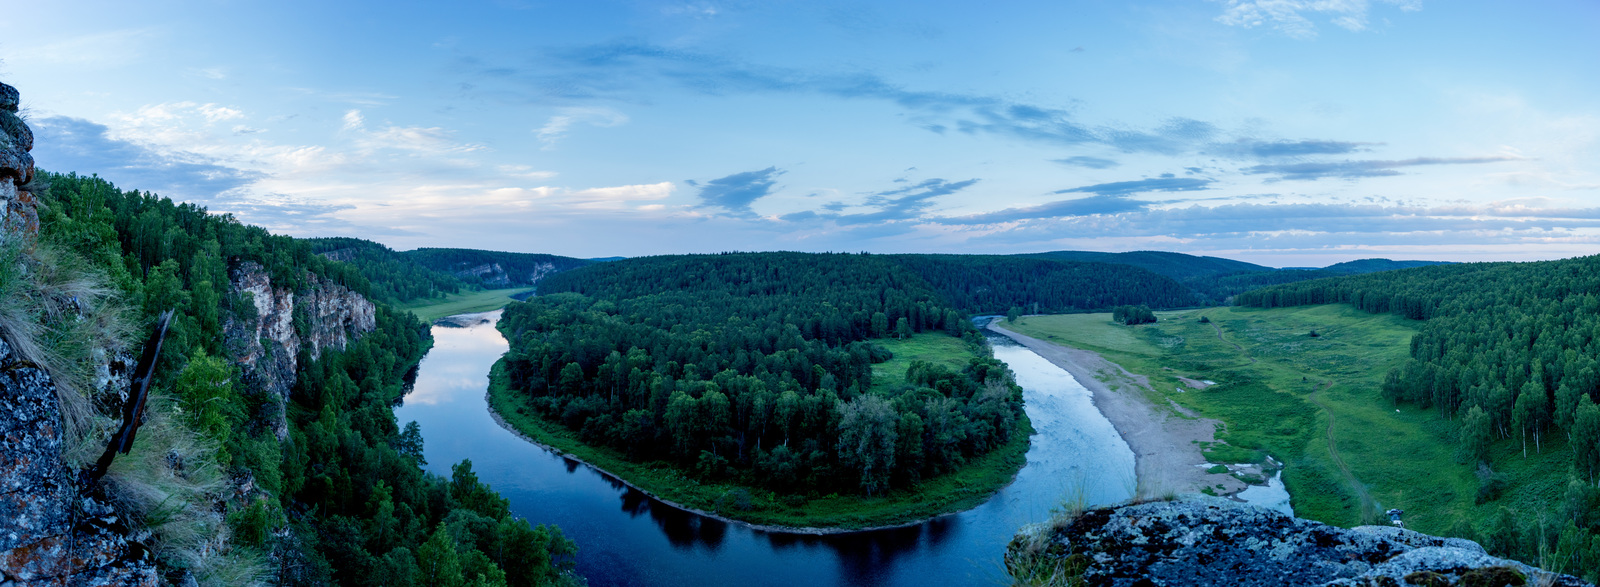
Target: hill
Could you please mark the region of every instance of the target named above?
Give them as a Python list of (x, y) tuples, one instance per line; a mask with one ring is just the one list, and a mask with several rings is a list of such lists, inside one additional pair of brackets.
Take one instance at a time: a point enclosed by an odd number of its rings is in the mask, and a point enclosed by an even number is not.
[(1138, 251), (1117, 253), (1088, 251), (1056, 251), (1029, 254), (1021, 256), (1055, 260), (1110, 263), (1136, 266), (1181, 281), (1192, 278), (1249, 272), (1271, 271), (1273, 268), (1225, 258), (1159, 251)]
[(1405, 260), (1397, 261), (1381, 258), (1371, 258), (1344, 262), (1324, 267), (1322, 271), (1334, 274), (1361, 274), (1443, 264), (1447, 264), (1450, 262), (1414, 260)]

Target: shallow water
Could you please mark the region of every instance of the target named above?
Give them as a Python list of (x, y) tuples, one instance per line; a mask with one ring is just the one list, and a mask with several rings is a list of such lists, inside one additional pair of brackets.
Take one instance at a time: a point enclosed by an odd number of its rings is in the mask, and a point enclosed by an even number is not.
[[(395, 413), (400, 424), (414, 420), (422, 425), (428, 469), (448, 477), (451, 464), (470, 458), (478, 477), (510, 500), (513, 513), (537, 523), (554, 523), (578, 544), (577, 568), (594, 585), (692, 585), (709, 584), (770, 585), (993, 585), (1006, 583), (1001, 562), (1005, 546), (1020, 526), (1045, 520), (1062, 502), (1112, 503), (1128, 499), (1134, 487), (1134, 454), (1090, 401), (1090, 392), (1068, 374), (1034, 353), (1001, 337), (992, 339), (996, 356), (1010, 365), (1025, 392), (1026, 409), (1037, 432), (1015, 482), (975, 509), (906, 528), (818, 537), (768, 533), (683, 512), (660, 503), (587, 466), (559, 457), (499, 427), (488, 413), (485, 398), (489, 368), (506, 350), (507, 343), (490, 323), (465, 328), (434, 327), (435, 346), (420, 364), (415, 387)], [(481, 315), (493, 321), (499, 312)]]

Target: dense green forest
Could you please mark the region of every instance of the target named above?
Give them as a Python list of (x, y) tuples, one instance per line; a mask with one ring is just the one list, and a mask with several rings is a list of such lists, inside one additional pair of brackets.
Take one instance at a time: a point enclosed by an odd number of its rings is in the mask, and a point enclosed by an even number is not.
[(440, 298), (447, 294), (458, 293), (470, 286), (464, 281), (451, 274), (422, 265), (404, 253), (394, 251), (381, 244), (363, 239), (341, 237), (305, 239), (312, 251), (330, 260), (348, 263), (368, 281), (372, 299), (390, 304), (395, 304), (421, 299)]
[[(962, 312), (945, 304), (920, 276), (886, 256), (832, 254), (752, 253), (628, 259), (555, 275), (541, 284), (542, 296), (508, 307), (499, 325), (512, 345), (503, 362), (513, 388), (530, 395), (537, 410), (546, 418), (581, 432), (586, 442), (615, 446), (638, 461), (671, 461), (705, 479), (731, 479), (788, 494), (851, 493), (877, 495), (953, 469), (1009, 440), (1022, 416), (1021, 392)], [(960, 370), (913, 361), (902, 385), (874, 390), (871, 365), (891, 358), (873, 339), (906, 338), (933, 330), (969, 340), (975, 357)]]
[[(1302, 282), (1243, 293), (1234, 298), (1239, 305), (1266, 307), (1343, 303), (1371, 312), (1386, 312), (1425, 322), (1411, 341), (1409, 362), (1386, 375), (1381, 391), (1386, 398), (1437, 410), (1440, 417), (1457, 422), (1461, 455), (1468, 463), (1484, 463), (1480, 501), (1493, 501), (1501, 493), (1491, 467), (1559, 445), (1571, 453), (1571, 471), (1551, 470), (1545, 474), (1572, 477), (1567, 493), (1548, 505), (1560, 517), (1548, 521), (1530, 511), (1515, 515), (1507, 509), (1480, 537), (1493, 552), (1535, 562), (1538, 557), (1559, 553), (1592, 579), (1600, 574), (1600, 412), (1600, 273), (1600, 255), (1547, 262), (1451, 264)], [(1491, 452), (1496, 443), (1513, 443), (1517, 451)]]
[[(158, 372), (157, 395), (177, 403), (172, 417), (217, 448), (212, 457), (231, 477), (252, 479), (254, 491), (216, 504), (162, 501), (154, 507), (166, 519), (185, 508), (225, 507), (234, 546), (270, 554), (279, 583), (313, 585), (540, 585), (568, 581), (573, 546), (556, 528), (536, 527), (510, 516), (506, 501), (477, 480), (468, 461), (457, 465), (451, 480), (425, 473), (419, 467), (422, 439), (414, 427), (401, 431), (389, 406), (403, 391), (403, 378), (428, 348), (428, 329), (410, 314), (377, 307), (377, 327), (342, 352), (326, 351), (316, 362), (303, 355), (289, 411), (289, 440), (281, 443), (267, 426), (270, 397), (235, 385), (237, 369), (226, 361), (223, 326), (228, 319), (255, 320), (253, 305), (230, 292), (228, 267), (245, 260), (263, 263), (277, 285), (301, 290), (316, 274), (372, 296), (372, 285), (354, 266), (320, 257), (311, 244), (242, 224), (230, 217), (140, 191), (124, 191), (97, 177), (48, 174), (49, 191), (39, 193), (43, 246), (64, 250), (57, 263), (82, 263), (105, 277), (125, 302), (133, 322), (142, 329), (162, 310), (177, 309)], [(162, 560), (166, 565), (184, 565), (182, 558)]]
[(1014, 256), (982, 255), (888, 255), (889, 259), (923, 278), (942, 300), (961, 310), (977, 314), (1006, 312), (1013, 307), (1023, 307), (1030, 313), (1057, 313), (1103, 309), (1129, 304), (1142, 304), (1160, 308), (1192, 307), (1204, 303), (1182, 285), (1170, 278), (1130, 265), (1095, 262), (1058, 261)]

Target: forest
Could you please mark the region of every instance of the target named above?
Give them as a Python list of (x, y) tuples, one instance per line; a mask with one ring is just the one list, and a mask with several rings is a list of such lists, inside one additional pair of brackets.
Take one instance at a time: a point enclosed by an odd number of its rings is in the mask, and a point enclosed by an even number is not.
[[(1564, 495), (1552, 496), (1550, 509), (1561, 513), (1554, 521), (1504, 510), (1481, 540), (1494, 552), (1532, 562), (1551, 554), (1567, 558), (1592, 578), (1600, 574), (1600, 421), (1600, 364), (1600, 256), (1527, 263), (1479, 263), (1436, 265), (1380, 273), (1306, 281), (1238, 294), (1237, 305), (1267, 307), (1344, 303), (1369, 312), (1388, 313), (1422, 321), (1419, 333), (1412, 338), (1408, 363), (1386, 374), (1382, 387), (1383, 398), (1437, 411), (1439, 417), (1455, 423), (1461, 459), (1481, 465), (1480, 503), (1494, 501), (1501, 493), (1492, 468), (1548, 450), (1570, 451), (1571, 470), (1548, 470), (1544, 474), (1571, 477)], [(1495, 452), (1492, 447), (1509, 442), (1515, 450)]]
[[(477, 480), (468, 461), (457, 464), (450, 480), (420, 470), (422, 439), (415, 426), (399, 428), (390, 406), (404, 391), (404, 378), (430, 345), (427, 328), (408, 313), (396, 313), (379, 303), (376, 328), (341, 352), (325, 351), (318, 361), (303, 355), (288, 412), (288, 441), (280, 442), (268, 425), (269, 398), (237, 384), (238, 369), (227, 357), (223, 326), (229, 319), (254, 320), (254, 306), (230, 291), (229, 267), (244, 261), (257, 261), (269, 269), (274, 283), (300, 290), (315, 274), (382, 300), (356, 266), (318, 256), (317, 246), (240, 223), (232, 217), (135, 190), (121, 190), (101, 178), (48, 173), (48, 190), (40, 190), (41, 247), (54, 251), (57, 266), (75, 266), (107, 282), (135, 330), (144, 330), (162, 310), (177, 310), (156, 375), (157, 405), (174, 405), (171, 416), (199, 442), (216, 448), (198, 453), (233, 479), (248, 478), (255, 489), (223, 502), (233, 549), (247, 558), (272, 561), (277, 582), (308, 585), (542, 585), (569, 582), (573, 546), (556, 528), (532, 525), (510, 515), (507, 502)], [(152, 506), (166, 520), (185, 509), (212, 505), (168, 500)], [(163, 556), (163, 565), (185, 565), (184, 556)], [(158, 531), (156, 543), (183, 541)], [(201, 470), (202, 462), (185, 464), (187, 470)]]
[(519, 253), (452, 248), (421, 248), (399, 254), (424, 267), (453, 275), (467, 284), (489, 288), (504, 288), (534, 285), (547, 275), (589, 265), (592, 261), (547, 254)]
[(1013, 307), (1023, 307), (1029, 313), (1063, 313), (1105, 309), (1120, 305), (1141, 304), (1161, 308), (1176, 308), (1203, 305), (1205, 300), (1194, 295), (1183, 285), (1173, 279), (1133, 265), (1096, 262), (1064, 261), (993, 255), (887, 255), (890, 260), (922, 277), (944, 301), (961, 310), (977, 314), (1006, 312)]
[[(613, 446), (639, 461), (664, 460), (707, 480), (728, 479), (794, 496), (849, 492), (871, 497), (947, 472), (1009, 440), (1023, 417), (1021, 394), (1005, 365), (992, 357), (964, 313), (945, 304), (920, 276), (882, 255), (751, 253), (640, 258), (601, 264), (547, 278), (538, 297), (508, 307), (499, 325), (512, 345), (503, 362), (513, 388), (527, 394), (542, 417), (581, 432), (585, 442)], [(913, 361), (902, 384), (875, 390), (871, 366), (891, 357), (874, 339), (908, 338), (927, 331), (967, 339), (974, 357), (960, 370)]]
[(447, 272), (436, 270), (418, 263), (410, 255), (392, 250), (382, 244), (362, 239), (343, 237), (305, 239), (313, 252), (330, 260), (346, 263), (357, 271), (368, 281), (372, 299), (390, 304), (396, 304), (421, 299), (440, 298), (447, 294), (458, 293), (470, 287), (467, 282)]

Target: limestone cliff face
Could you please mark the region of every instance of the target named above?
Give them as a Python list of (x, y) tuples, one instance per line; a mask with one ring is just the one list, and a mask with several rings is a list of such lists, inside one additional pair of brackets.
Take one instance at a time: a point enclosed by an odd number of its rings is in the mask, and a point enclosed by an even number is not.
[[(351, 340), (375, 329), (375, 305), (366, 298), (330, 281), (313, 276), (308, 286), (300, 293), (273, 284), (269, 274), (259, 263), (247, 261), (238, 264), (230, 272), (231, 288), (235, 294), (248, 297), (253, 303), (254, 315), (232, 316), (224, 324), (230, 354), (242, 366), (245, 388), (266, 393), (277, 405), (278, 415), (272, 426), (280, 440), (287, 436), (287, 425), (283, 415), (284, 403), (294, 385), (300, 350), (304, 348), (312, 360), (318, 359), (324, 349), (343, 350)], [(296, 313), (302, 316), (302, 332), (296, 328)]]
[(1369, 526), (1346, 529), (1292, 517), (1271, 509), (1240, 504), (1215, 497), (1092, 509), (1063, 524), (1026, 527), (1008, 547), (1006, 566), (1017, 578), (1054, 576), (1050, 584), (1082, 584), (1092, 586), (1308, 586), (1399, 587), (1404, 585), (1471, 586), (1527, 585), (1574, 586), (1588, 585), (1575, 577), (1546, 572), (1521, 563), (1489, 556), (1476, 542), (1456, 538), (1441, 538), (1388, 526)]
[(500, 263), (489, 263), (453, 272), (457, 277), (481, 279), (484, 286), (492, 288), (504, 288), (519, 284), (534, 285), (544, 278), (559, 271), (555, 265), (548, 262), (535, 264), (525, 275), (512, 275), (503, 268)]
[(63, 430), (55, 386), (46, 373), (15, 354), (5, 341), (0, 339), (0, 437), (5, 442), (0, 453), (0, 585), (158, 585), (159, 575), (145, 548), (131, 538), (134, 532), (121, 524), (112, 508), (91, 497), (80, 497), (72, 471), (62, 459)]

